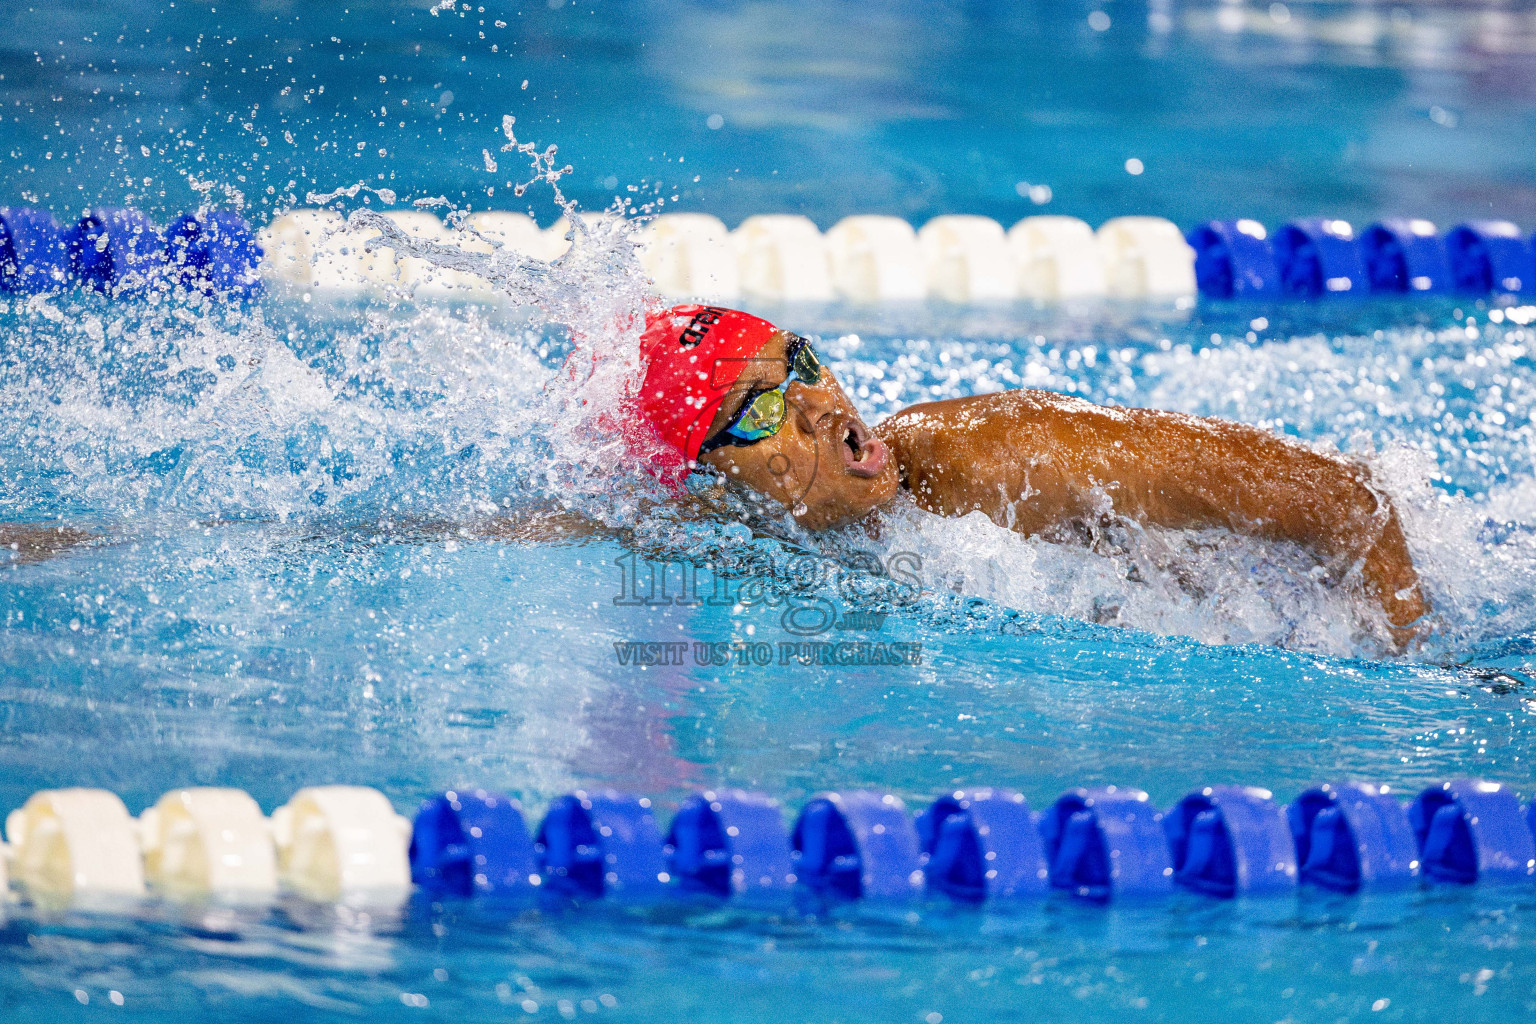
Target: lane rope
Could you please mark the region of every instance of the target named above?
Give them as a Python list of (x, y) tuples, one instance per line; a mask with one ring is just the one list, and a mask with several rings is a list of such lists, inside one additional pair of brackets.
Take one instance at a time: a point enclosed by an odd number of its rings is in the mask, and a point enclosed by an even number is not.
[[(1385, 219), (1358, 231), (1345, 220), (1307, 217), (1270, 229), (1252, 219), (1209, 221), (1182, 232), (1168, 219), (1134, 216), (1113, 218), (1096, 229), (1063, 215), (1027, 217), (1006, 230), (990, 218), (962, 215), (937, 216), (918, 229), (896, 217), (864, 215), (845, 218), (824, 233), (803, 215), (753, 215), (732, 231), (709, 214), (660, 214), (634, 233), (642, 265), (664, 298), (711, 301), (914, 303), (935, 300), (959, 305), (1110, 299), (1193, 305), (1194, 299), (1267, 301), (1415, 295), (1528, 296), (1536, 293), (1536, 250), (1531, 239), (1507, 221), (1470, 221), (1443, 233), (1423, 219)], [(81, 287), (121, 296), (173, 289), (238, 299), (252, 296), (266, 285), (345, 297), (378, 295), (494, 301), (491, 284), (466, 271), (446, 269), (378, 245), (378, 228), (354, 229), (333, 209), (299, 209), (282, 214), (257, 233), (233, 210), (191, 212), (162, 227), (132, 208), (95, 208), (64, 224), (42, 209), (0, 207), (0, 292), (37, 293)], [(547, 261), (558, 258), (570, 244), (565, 220), (543, 230), (525, 214), (492, 211), (469, 215), (456, 231), (425, 210), (386, 214), (405, 234), (486, 254), (499, 246)]]
[(737, 790), (700, 791), (684, 799), (664, 832), (650, 799), (620, 792), (579, 790), (554, 799), (535, 830), (512, 796), (482, 789), (445, 791), (426, 800), (408, 822), (378, 790), (354, 785), (302, 788), (267, 819), (244, 791), (224, 787), (169, 791), (135, 820), (117, 795), (99, 788), (38, 791), (7, 818), (4, 863), (16, 888), (36, 898), (56, 901), (106, 895), (265, 900), (284, 890), (327, 903), (359, 896), (399, 904), (415, 887), (429, 895), (527, 902), (545, 892), (559, 898), (647, 903), (702, 896), (751, 905), (789, 905), (802, 898), (907, 903), (931, 898), (970, 904), (1039, 900), (1055, 893), (1093, 903), (1148, 901), (1185, 889), (1217, 899), (1294, 893), (1303, 885), (1346, 894), (1439, 885), (1536, 884), (1536, 811), (1499, 783), (1463, 778), (1427, 787), (1406, 804), (1385, 787), (1351, 781), (1317, 784), (1282, 806), (1267, 789), (1233, 785), (1201, 787), (1160, 811), (1142, 790), (1114, 786), (1069, 789), (1041, 814), (1033, 812), (1022, 795), (1005, 789), (958, 789), (943, 794), (915, 815), (893, 794), (870, 789), (817, 793), (788, 824), (783, 805), (768, 795)]

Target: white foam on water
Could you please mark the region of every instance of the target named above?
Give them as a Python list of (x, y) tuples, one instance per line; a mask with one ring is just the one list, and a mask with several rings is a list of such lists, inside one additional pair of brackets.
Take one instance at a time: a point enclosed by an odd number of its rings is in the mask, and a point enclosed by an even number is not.
[(921, 558), (924, 585), (938, 591), (983, 598), (1028, 613), (1063, 616), (1217, 644), (1267, 644), (1334, 654), (1380, 653), (1390, 648), (1385, 631), (1354, 591), (1329, 587), (1308, 573), (1316, 562), (1299, 549), (1241, 538), (1222, 530), (1168, 531), (1118, 524), (1105, 530), (1094, 550), (1020, 536), (977, 512), (949, 521), (907, 506), (884, 519), (881, 538), (891, 551), (909, 551)]
[[(491, 507), (493, 492), (475, 485), (478, 470), (507, 457), (513, 442), (535, 427), (529, 411), (549, 373), (531, 349), (525, 332), (427, 310), (340, 325), (325, 359), (308, 359), (289, 346), (261, 309), (225, 320), (209, 316), (186, 325), (168, 311), (100, 309), (114, 336), (93, 343), (80, 325), (99, 314), (88, 301), (63, 321), (23, 319), (10, 336), (21, 357), (0, 367), (0, 427), (18, 509), (36, 517), (55, 505), (89, 509), (93, 519), (250, 517), (283, 520), (325, 514), (365, 515), (401, 501), (420, 507)], [(468, 448), (478, 466), (452, 471), (458, 486), (444, 486), (426, 502), (409, 501), (423, 482), (454, 469), (453, 457)]]

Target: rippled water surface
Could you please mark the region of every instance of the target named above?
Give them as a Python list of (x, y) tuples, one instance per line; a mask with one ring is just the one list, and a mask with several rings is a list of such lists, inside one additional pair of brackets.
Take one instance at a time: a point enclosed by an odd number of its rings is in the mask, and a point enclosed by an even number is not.
[[(301, 785), (345, 780), (380, 787), (402, 812), (443, 786), (479, 784), (518, 793), (532, 812), (576, 785), (608, 784), (653, 795), (664, 815), (696, 785), (758, 787), (796, 804), (820, 788), (879, 785), (916, 804), (953, 785), (1012, 785), (1041, 808), (1073, 784), (1138, 784), (1164, 806), (1203, 783), (1261, 783), (1283, 800), (1324, 778), (1363, 777), (1406, 791), (1456, 774), (1486, 776), (1531, 797), (1536, 656), (1535, 309), (1468, 300), (1308, 307), (760, 308), (811, 336), (871, 423), (915, 401), (1027, 386), (1253, 422), (1366, 459), (1398, 504), (1435, 608), (1427, 641), (1397, 657), (1347, 590), (1321, 584), (1301, 551), (1207, 535), (1107, 529), (1096, 553), (1020, 538), (978, 517), (944, 521), (898, 505), (871, 530), (817, 537), (701, 483), (691, 506), (666, 505), (611, 452), (608, 425), (580, 403), (613, 395), (631, 339), (611, 331), (591, 343), (617, 369), (573, 382), (567, 322), (599, 327), (643, 289), (621, 240), (533, 287), (545, 308), (344, 301), (275, 291), (243, 307), (61, 295), (0, 309), (0, 506), (10, 521), (69, 527), (76, 542), (45, 555), (19, 543), (0, 575), (0, 810), (47, 786), (106, 786), (138, 811), (178, 784), (239, 785), (270, 811)], [(1529, 116), (1526, 11), (1501, 8), (1107, 4), (1108, 29), (1089, 26), (1090, 6), (900, 5), (887, 15), (821, 5), (496, 7), (429, 14), (425, 6), (186, 5), (179, 2), (7, 12), (0, 184), (64, 211), (100, 199), (176, 209), (196, 198), (184, 174), (241, 192), (258, 221), (288, 196), (365, 181), (481, 207), (515, 201), (480, 169), (508, 111), (578, 168), (560, 184), (589, 207), (624, 193), (724, 215), (796, 209), (827, 225), (846, 212), (985, 212), (1009, 221), (1039, 209), (1017, 185), (1051, 184), (1047, 213), (1211, 215), (1527, 213), (1535, 193), (1517, 142)], [(1536, 1009), (1535, 889), (1486, 889), (1349, 900), (1322, 898), (1095, 909), (1060, 901), (988, 914), (929, 906), (750, 914), (697, 905), (650, 910), (274, 907), (8, 908), (0, 1001), (15, 1019), (220, 1017), (803, 1020), (1158, 1019), (1519, 1019)], [(818, 635), (921, 649), (915, 666), (694, 665), (694, 643), (782, 644), (827, 610), (843, 623)], [(647, 561), (680, 593), (682, 566), (713, 565), (723, 604), (630, 603)], [(628, 641), (687, 643), (683, 666), (623, 664)], [(524, 199), (546, 223), (558, 212), (541, 184)], [(868, 592), (884, 619), (847, 620)]]

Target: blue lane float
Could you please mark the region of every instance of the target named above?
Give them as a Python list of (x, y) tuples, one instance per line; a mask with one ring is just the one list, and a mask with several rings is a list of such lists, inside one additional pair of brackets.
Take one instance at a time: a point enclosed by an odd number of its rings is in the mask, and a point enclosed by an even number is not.
[(1022, 795), (1005, 790), (977, 789), (956, 791), (939, 798), (917, 818), (917, 828), (926, 863), (925, 871), (928, 888), (958, 901), (972, 903), (1043, 896), (1049, 891), (1049, 865), (1039, 830)]
[(465, 897), (475, 895), (500, 897), (526, 895), (541, 882), (533, 844), (517, 801), (507, 796), (478, 789), (464, 792), (448, 791), (423, 802), (414, 819), (409, 854), (412, 882), (430, 893)]
[(262, 252), (244, 219), (230, 210), (182, 214), (166, 231), (166, 257), (179, 282), (189, 289), (215, 293), (252, 292), (259, 286), (259, 269)]
[(1419, 848), (1405, 807), (1384, 788), (1361, 782), (1325, 783), (1301, 793), (1287, 808), (1287, 818), (1293, 835), (1301, 882), (1340, 892), (1399, 888), (1415, 881), (1420, 874)]
[(1280, 277), (1265, 226), (1250, 219), (1205, 222), (1187, 232), (1186, 239), (1194, 250), (1197, 287), (1203, 296), (1224, 299), (1253, 299), (1278, 297), (1281, 293)]
[(822, 793), (811, 800), (802, 810), (794, 825), (792, 844), (799, 881), (818, 895), (843, 899), (908, 900), (921, 895), (925, 881), (920, 861), (920, 845), (914, 822), (899, 797), (871, 790)]
[[(1462, 884), (1531, 880), (1536, 873), (1536, 805), (1527, 810), (1500, 784), (1459, 778), (1427, 789), (1405, 806), (1385, 788), (1354, 781), (1320, 783), (1281, 808), (1266, 789), (1217, 785), (1189, 793), (1165, 814), (1140, 790), (1122, 787), (1070, 790), (1039, 816), (1017, 792), (982, 788), (944, 793), (914, 818), (895, 795), (870, 790), (821, 793), (806, 803), (786, 836), (782, 807), (766, 795), (737, 791), (705, 791), (684, 799), (663, 842), (647, 801), (616, 793), (576, 793), (553, 801), (533, 845), (544, 888), (564, 895), (655, 900), (674, 892), (782, 906), (796, 889), (839, 900), (911, 901), (924, 893), (969, 905), (1041, 900), (1053, 891), (1093, 902), (1145, 902), (1185, 888), (1219, 899), (1285, 894), (1304, 884), (1344, 893), (1392, 890), (1421, 881)], [(460, 864), (473, 857), (474, 842), (500, 847), (492, 832), (506, 827), (515, 850), (526, 835), (520, 814), (470, 833), (470, 815), (482, 813), (462, 794), (445, 794), (422, 806), (411, 862), (438, 865), (428, 887), (463, 893), (467, 887)], [(489, 891), (472, 876), (467, 888)], [(452, 795), (460, 807), (443, 806)]]
[(70, 260), (65, 231), (48, 211), (22, 208), (0, 208), (0, 291), (15, 293), (37, 293), (61, 289), (69, 283)]
[(924, 891), (969, 905), (1041, 899), (1054, 889), (1095, 903), (1166, 897), (1177, 885), (1218, 899), (1285, 893), (1303, 883), (1342, 893), (1390, 890), (1424, 880), (1446, 884), (1520, 882), (1536, 877), (1536, 803), (1525, 809), (1503, 785), (1460, 778), (1427, 788), (1407, 807), (1385, 788), (1349, 780), (1310, 787), (1282, 810), (1266, 789), (1219, 785), (1191, 792), (1164, 814), (1140, 790), (1120, 787), (1069, 790), (1043, 815), (1034, 815), (1020, 793), (983, 788), (945, 793), (914, 818), (899, 798), (879, 791), (829, 792), (810, 799), (788, 834), (781, 804), (766, 795), (735, 790), (705, 791), (683, 800), (663, 841), (648, 800), (620, 793), (579, 791), (554, 800), (533, 840), (516, 799), (486, 790), (448, 791), (425, 801), (416, 814), (409, 850), (412, 882), (433, 895), (525, 898), (539, 887), (569, 898), (653, 901), (673, 890), (747, 903), (783, 905), (799, 887), (830, 899), (912, 900)]
[(1453, 282), (1444, 240), (1440, 238), (1433, 223), (1420, 219), (1388, 219), (1369, 225), (1361, 235), (1361, 248), (1371, 293), (1380, 294), (1438, 293), (1451, 290)]
[(1536, 291), (1536, 265), (1530, 244), (1515, 225), (1506, 221), (1473, 221), (1456, 226), (1446, 235), (1445, 243), (1455, 289), (1466, 294), (1487, 294), (1491, 292), (1526, 294)]
[(578, 791), (554, 800), (541, 825), (533, 848), (549, 891), (572, 897), (593, 899), (605, 897), (638, 900), (660, 897), (670, 879), (663, 860), (662, 839), (647, 799), (611, 791), (594, 792)]
[(1514, 224), (1506, 221), (1472, 221), (1458, 225), (1442, 236), (1431, 221), (1413, 218), (1386, 218), (1357, 233), (1347, 221), (1333, 218), (1307, 218), (1292, 221), (1271, 232), (1253, 220), (1208, 221), (1188, 230), (1186, 237), (1194, 251), (1197, 286), (1202, 296), (1213, 299), (1271, 298), (1314, 299), (1343, 295), (1496, 294), (1520, 296), (1536, 293), (1536, 238), (1527, 239)]
[(1084, 899), (1097, 902), (1128, 899), (1141, 900), (1165, 896), (1172, 891), (1174, 869), (1162, 822), (1164, 818), (1142, 790), (1113, 786), (1095, 789), (1074, 789), (1061, 796), (1041, 820), (1040, 830), (1049, 864), (1051, 886)]
[(1359, 242), (1351, 225), (1346, 221), (1328, 218), (1308, 218), (1289, 222), (1275, 232), (1273, 250), (1283, 293), (1290, 297), (1310, 299), (1325, 295), (1362, 294), (1368, 290), (1365, 267)]
[(193, 291), (224, 296), (249, 296), (260, 289), (259, 274), (263, 252), (246, 221), (233, 211), (215, 210), (183, 214), (164, 231), (142, 212), (126, 208), (105, 207), (88, 210), (72, 223), (62, 225), (47, 211), (28, 208), (0, 208), (0, 292), (19, 293), (51, 292), (78, 286), (116, 296), (129, 296), (153, 290), (179, 286)]
[(669, 872), (682, 890), (751, 901), (780, 898), (794, 890), (795, 878), (790, 841), (779, 802), (761, 794), (733, 790), (720, 792), (708, 791), (689, 797), (676, 813), (664, 845)]
[(1536, 874), (1536, 843), (1515, 795), (1497, 783), (1471, 779), (1456, 779), (1423, 790), (1409, 807), (1409, 818), (1419, 847), (1423, 874), (1433, 881), (1456, 884), (1526, 881)]
[(159, 277), (166, 263), (165, 240), (161, 231), (140, 211), (124, 208), (101, 208), (87, 211), (66, 234), (72, 276), (85, 286), (99, 291), (118, 294), (143, 290)]
[(1163, 817), (1176, 881), (1187, 888), (1221, 898), (1272, 893), (1294, 889), (1297, 883), (1296, 847), (1283, 810), (1274, 802), (1269, 791), (1255, 787), (1221, 786), (1204, 788), (1187, 795)]

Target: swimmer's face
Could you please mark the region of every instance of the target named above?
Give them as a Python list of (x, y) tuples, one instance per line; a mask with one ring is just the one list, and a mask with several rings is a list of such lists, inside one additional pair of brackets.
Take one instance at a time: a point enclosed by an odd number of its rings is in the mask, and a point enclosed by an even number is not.
[[(748, 445), (720, 447), (703, 455), (700, 461), (789, 507), (799, 524), (816, 531), (856, 520), (893, 498), (898, 488), (896, 464), (884, 442), (870, 434), (830, 369), (822, 367), (820, 382), (812, 386), (796, 378), (784, 393), (789, 412), (779, 433)], [(790, 334), (777, 330), (739, 377), (713, 420), (707, 437), (713, 437), (730, 424), (750, 394), (782, 384), (789, 372), (786, 360)]]

